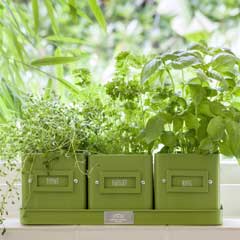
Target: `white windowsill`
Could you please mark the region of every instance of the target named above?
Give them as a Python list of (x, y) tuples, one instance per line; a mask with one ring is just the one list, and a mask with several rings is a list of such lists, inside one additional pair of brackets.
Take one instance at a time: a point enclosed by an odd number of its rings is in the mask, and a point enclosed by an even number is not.
[(6, 232), (3, 237), (0, 235), (0, 240), (18, 240), (16, 239), (25, 240), (50, 240), (54, 239), (63, 240), (130, 240), (136, 239), (141, 240), (145, 239), (150, 240), (203, 240), (240, 240), (240, 218), (225, 218), (222, 226), (145, 226), (118, 226), (114, 225), (110, 226), (102, 225), (103, 226), (65, 225), (42, 225), (24, 226), (20, 224), (18, 219), (9, 219), (5, 221)]

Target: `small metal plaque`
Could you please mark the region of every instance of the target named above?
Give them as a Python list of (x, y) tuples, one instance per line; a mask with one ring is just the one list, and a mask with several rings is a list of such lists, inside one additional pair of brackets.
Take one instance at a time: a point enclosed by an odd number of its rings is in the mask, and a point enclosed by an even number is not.
[(134, 212), (132, 211), (105, 211), (104, 214), (104, 224), (134, 224)]
[(120, 187), (124, 186), (127, 186), (128, 184), (128, 179), (112, 179), (112, 186)]
[(188, 180), (182, 180), (182, 186), (185, 187), (192, 187), (193, 185), (192, 180), (186, 179)]
[(59, 178), (57, 177), (47, 177), (46, 180), (46, 184), (49, 185), (58, 185), (59, 183)]

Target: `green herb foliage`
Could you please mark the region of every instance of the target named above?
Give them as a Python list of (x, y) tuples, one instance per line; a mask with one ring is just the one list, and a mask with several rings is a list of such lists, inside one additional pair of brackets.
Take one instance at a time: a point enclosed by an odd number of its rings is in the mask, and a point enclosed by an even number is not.
[(142, 71), (142, 81), (143, 85), (151, 81), (152, 83), (152, 89), (157, 90), (155, 86), (158, 82), (158, 88), (159, 92), (152, 99), (158, 106), (153, 117), (149, 118), (144, 131), (144, 139), (149, 144), (164, 144), (160, 152), (177, 153), (202, 153), (206, 154), (213, 153), (221, 153), (228, 156), (234, 156), (240, 159), (240, 124), (239, 89), (240, 84), (239, 73), (240, 60), (230, 50), (217, 48), (208, 47), (205, 43), (199, 43), (190, 46), (187, 50), (158, 55), (145, 64)]
[(121, 137), (121, 144), (130, 152), (145, 152), (149, 150), (149, 146), (142, 140), (141, 135), (141, 131), (145, 124), (148, 114), (146, 100), (147, 96), (145, 93), (148, 88), (147, 84), (146, 86), (141, 85), (140, 80), (141, 69), (146, 62), (147, 61), (147, 57), (132, 54), (128, 52), (122, 52), (116, 57), (115, 72), (112, 81), (106, 84), (106, 92), (111, 98), (115, 107), (120, 115), (120, 119), (117, 123), (118, 134), (117, 138)]

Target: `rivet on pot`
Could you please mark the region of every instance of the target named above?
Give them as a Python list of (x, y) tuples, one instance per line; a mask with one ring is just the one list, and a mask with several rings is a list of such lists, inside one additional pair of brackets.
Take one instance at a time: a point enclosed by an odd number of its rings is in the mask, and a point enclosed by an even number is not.
[(212, 185), (213, 184), (213, 180), (211, 179), (209, 179), (208, 182), (209, 185)]
[(164, 184), (167, 182), (165, 178), (164, 178), (160, 181)]
[(78, 184), (79, 180), (75, 178), (73, 181), (75, 184)]
[(99, 180), (96, 180), (95, 183), (97, 185), (99, 185)]

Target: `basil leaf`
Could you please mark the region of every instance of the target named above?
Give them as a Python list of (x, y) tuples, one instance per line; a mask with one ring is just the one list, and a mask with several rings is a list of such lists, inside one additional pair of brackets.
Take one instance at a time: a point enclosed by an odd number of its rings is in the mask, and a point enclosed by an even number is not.
[(162, 63), (161, 59), (157, 58), (155, 58), (151, 60), (145, 64), (141, 73), (141, 83), (143, 84), (148, 80), (149, 80), (152, 75), (158, 70)]
[(225, 123), (222, 117), (218, 116), (213, 118), (212, 118), (209, 123), (207, 128), (207, 132), (210, 137), (214, 140), (217, 141), (222, 139), (224, 135), (225, 127)]

